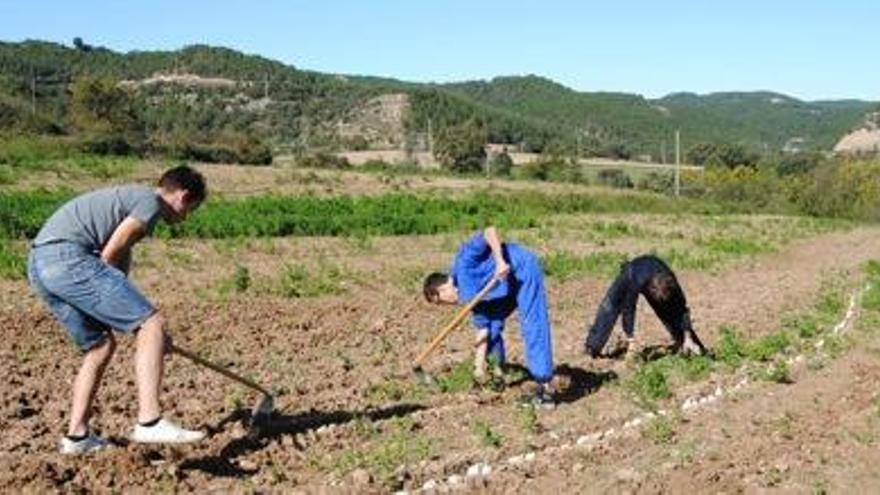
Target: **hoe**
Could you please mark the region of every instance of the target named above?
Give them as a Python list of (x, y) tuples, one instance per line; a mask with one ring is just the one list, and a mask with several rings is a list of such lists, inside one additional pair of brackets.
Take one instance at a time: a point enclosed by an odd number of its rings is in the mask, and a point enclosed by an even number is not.
[(274, 399), (271, 393), (266, 389), (258, 384), (231, 371), (221, 366), (206, 360), (194, 353), (176, 346), (172, 344), (171, 348), (172, 352), (176, 353), (200, 365), (208, 368), (249, 388), (250, 388), (263, 394), (258, 403), (254, 406), (251, 412), (250, 426), (253, 431), (257, 431), (268, 424), (274, 407)]
[(433, 385), (435, 382), (434, 378), (422, 369), (423, 362), (445, 339), (450, 334), (462, 323), (470, 312), (495, 286), (499, 280), (497, 277), (493, 277), (456, 315), (448, 324), (439, 331), (435, 337), (425, 348), (414, 361), (412, 371), (420, 382), (427, 385)]

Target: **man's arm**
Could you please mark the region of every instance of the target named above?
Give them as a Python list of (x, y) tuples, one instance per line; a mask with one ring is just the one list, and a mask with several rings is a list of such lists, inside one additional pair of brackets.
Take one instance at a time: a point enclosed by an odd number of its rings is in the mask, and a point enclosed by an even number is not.
[(136, 218), (129, 216), (123, 220), (115, 230), (103, 248), (101, 254), (102, 261), (120, 269), (125, 270), (126, 260), (130, 255), (130, 251), (134, 244), (144, 237), (146, 230), (146, 225)]
[(502, 248), (500, 239), (494, 226), (486, 228), (483, 235), (492, 253), (495, 263), (496, 268), (495, 272), (495, 276), (500, 279), (505, 278), (510, 271), (508, 263), (504, 260)]

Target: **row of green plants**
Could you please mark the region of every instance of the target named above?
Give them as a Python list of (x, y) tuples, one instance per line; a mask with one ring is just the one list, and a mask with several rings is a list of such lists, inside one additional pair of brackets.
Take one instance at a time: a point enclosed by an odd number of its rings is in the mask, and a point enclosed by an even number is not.
[[(695, 200), (676, 201), (662, 196), (634, 193), (620, 194), (599, 191), (594, 193), (551, 195), (536, 192), (511, 194), (476, 193), (453, 199), (422, 195), (392, 193), (378, 196), (362, 197), (343, 196), (326, 198), (266, 195), (241, 199), (212, 198), (185, 223), (173, 227), (161, 226), (157, 232), (158, 236), (211, 238), (289, 236), (417, 235), (476, 229), (491, 223), (507, 228), (529, 228), (538, 226), (545, 217), (561, 214), (635, 212), (719, 214), (731, 210), (719, 204)], [(73, 192), (64, 190), (0, 191), (0, 238), (32, 238), (45, 220), (59, 205), (73, 196)]]
[[(727, 325), (720, 328), (720, 338), (712, 351), (713, 356), (694, 356), (666, 355), (652, 360), (650, 356), (640, 356), (636, 362), (636, 368), (632, 376), (625, 381), (624, 385), (637, 404), (647, 409), (655, 410), (658, 402), (672, 397), (675, 384), (700, 381), (715, 371), (730, 372), (745, 369), (755, 378), (778, 383), (790, 383), (792, 379), (786, 357), (796, 353), (816, 354), (816, 341), (822, 338), (825, 343), (824, 348), (832, 355), (842, 350), (845, 344), (843, 337), (827, 333), (845, 313), (847, 301), (846, 286), (840, 279), (826, 281), (813, 307), (783, 316), (777, 332), (750, 339), (734, 326)], [(872, 261), (866, 265), (865, 272), (874, 285), (880, 282), (880, 263)], [(880, 308), (880, 295), (867, 294), (863, 302), (864, 308), (874, 303)]]

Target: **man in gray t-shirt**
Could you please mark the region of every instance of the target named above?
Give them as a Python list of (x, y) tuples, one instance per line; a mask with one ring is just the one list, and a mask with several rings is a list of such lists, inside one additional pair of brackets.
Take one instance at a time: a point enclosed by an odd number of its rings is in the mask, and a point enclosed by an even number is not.
[(61, 453), (78, 454), (104, 449), (110, 443), (90, 433), (91, 405), (104, 370), (114, 351), (115, 339), (111, 330), (136, 334), (135, 365), (139, 399), (138, 422), (131, 436), (133, 441), (162, 443), (198, 441), (205, 435), (201, 432), (184, 429), (162, 418), (158, 399), (163, 367), (163, 357), (170, 340), (164, 331), (164, 319), (154, 307), (127, 278), (132, 247), (145, 236), (151, 235), (160, 217), (171, 224), (182, 221), (203, 202), (206, 194), (204, 178), (197, 172), (185, 165), (165, 171), (156, 189), (135, 185), (107, 188), (84, 194), (66, 203), (49, 218), (34, 240), (28, 263), (28, 276), (32, 287), (64, 327), (84, 356), (83, 364), (74, 382), (70, 421), (67, 434), (60, 442)]
[[(145, 226), (145, 236), (150, 236), (162, 213), (160, 198), (154, 189), (139, 185), (127, 185), (103, 189), (84, 194), (65, 204), (48, 219), (32, 243), (34, 247), (55, 243), (66, 242), (74, 243), (99, 254), (118, 226), (128, 217), (135, 219)], [(130, 262), (130, 249), (123, 255), (119, 269), (128, 274)]]

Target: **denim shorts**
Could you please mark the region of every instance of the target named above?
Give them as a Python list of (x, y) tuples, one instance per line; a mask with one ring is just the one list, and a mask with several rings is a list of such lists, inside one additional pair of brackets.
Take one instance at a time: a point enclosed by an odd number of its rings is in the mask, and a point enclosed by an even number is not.
[(143, 296), (122, 271), (102, 261), (97, 254), (80, 245), (61, 241), (32, 248), (28, 262), (28, 278), (31, 286), (65, 328), (77, 347), (84, 352), (102, 343), (109, 335), (110, 328), (125, 333), (133, 333), (156, 311), (152, 304)]

